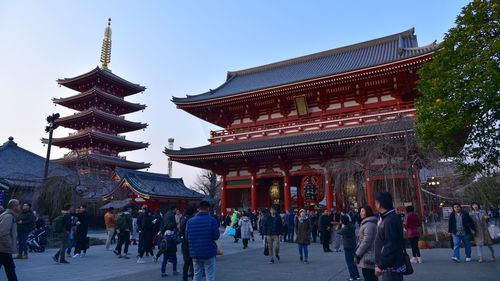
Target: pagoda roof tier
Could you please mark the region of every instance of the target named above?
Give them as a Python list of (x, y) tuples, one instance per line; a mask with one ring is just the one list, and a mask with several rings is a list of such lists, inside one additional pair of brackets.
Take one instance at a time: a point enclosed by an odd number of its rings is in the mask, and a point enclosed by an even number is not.
[(104, 91), (96, 87), (92, 88), (79, 94), (64, 98), (54, 98), (53, 101), (54, 103), (76, 110), (83, 110), (87, 108), (92, 105), (96, 105), (102, 102), (115, 105), (118, 110), (119, 115), (130, 113), (145, 109), (146, 105), (136, 103), (132, 103), (124, 100), (123, 98), (115, 96)]
[[(71, 149), (77, 148), (81, 146), (92, 147), (98, 147), (98, 143), (99, 144), (114, 146), (116, 151), (128, 151), (135, 150), (148, 147), (149, 143), (131, 141), (127, 140), (123, 137), (109, 134), (94, 130), (95, 129), (87, 129), (75, 133), (70, 135), (66, 137), (57, 138), (53, 138), (52, 143), (54, 145)], [(42, 141), (44, 143), (48, 143), (47, 139), (43, 138)]]
[(69, 116), (63, 117), (57, 120), (57, 124), (70, 129), (81, 130), (90, 127), (90, 124), (94, 124), (102, 120), (102, 123), (111, 125), (116, 133), (121, 133), (133, 131), (146, 128), (148, 125), (144, 123), (128, 121), (122, 117), (112, 114), (106, 112), (95, 108), (91, 108), (81, 112), (79, 112)]
[[(113, 156), (98, 154), (88, 153), (79, 156), (80, 163), (88, 163), (88, 162), (115, 167), (119, 167), (136, 170), (148, 168), (152, 165), (149, 163), (129, 161), (121, 157)], [(70, 157), (66, 157), (54, 160), (58, 163), (66, 165), (74, 165), (76, 162), (76, 156), (72, 156)]]
[(144, 91), (146, 87), (136, 84), (130, 82), (114, 74), (109, 70), (104, 70), (97, 66), (96, 68), (84, 74), (71, 78), (58, 79), (57, 83), (61, 85), (80, 92), (88, 91), (90, 89), (96, 86), (108, 84), (115, 90), (114, 94), (124, 97), (130, 95)]
[(413, 28), (403, 32), (364, 42), (279, 62), (243, 70), (227, 72), (227, 81), (215, 89), (198, 95), (183, 97), (173, 97), (172, 101), (180, 107), (197, 104), (201, 106), (204, 102), (224, 100), (230, 98), (238, 97), (264, 90), (269, 90), (279, 87), (297, 83), (317, 80), (369, 69), (406, 60), (434, 52), (440, 46), (434, 43), (419, 48), (416, 35)]
[(290, 151), (303, 150), (316, 150), (320, 147), (325, 147), (331, 145), (339, 145), (346, 142), (362, 139), (378, 137), (383, 137), (413, 131), (414, 122), (413, 119), (401, 119), (397, 121), (383, 122), (367, 125), (347, 127), (340, 129), (335, 129), (278, 137), (273, 137), (244, 141), (233, 141), (229, 143), (219, 144), (214, 144), (193, 148), (175, 150), (165, 149), (164, 153), (173, 160), (191, 165), (196, 165), (191, 161), (206, 160), (212, 161), (216, 159), (241, 158), (264, 154), (273, 154)]

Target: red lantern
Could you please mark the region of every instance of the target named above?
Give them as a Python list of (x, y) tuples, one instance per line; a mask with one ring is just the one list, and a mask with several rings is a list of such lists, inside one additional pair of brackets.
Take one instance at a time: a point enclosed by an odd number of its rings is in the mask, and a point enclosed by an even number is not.
[(321, 201), (324, 197), (324, 191), (322, 187), (321, 180), (321, 176), (317, 175), (314, 175), (310, 176), (303, 176), (301, 181), (302, 193), (305, 202), (310, 203), (316, 203)]

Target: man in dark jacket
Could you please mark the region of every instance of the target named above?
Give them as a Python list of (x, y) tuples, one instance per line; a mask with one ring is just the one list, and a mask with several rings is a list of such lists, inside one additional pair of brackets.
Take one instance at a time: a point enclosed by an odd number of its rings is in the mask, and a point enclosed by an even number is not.
[(72, 258), (85, 257), (89, 244), (87, 235), (89, 226), (89, 216), (86, 210), (86, 205), (81, 205), (78, 210), (75, 216), (76, 216), (77, 220), (76, 225), (76, 239), (75, 254)]
[(460, 241), (463, 241), (465, 249), (466, 257), (467, 262), (471, 261), (471, 245), (469, 235), (473, 235), (476, 229), (474, 223), (470, 217), (467, 212), (462, 211), (460, 203), (453, 203), (453, 209), (454, 209), (449, 218), (449, 222), (448, 231), (452, 236), (453, 240), (453, 255), (452, 260), (459, 263), (460, 257)]
[(187, 236), (186, 232), (187, 222), (195, 215), (197, 211), (195, 207), (188, 207), (185, 212), (181, 217), (179, 223), (179, 235), (182, 239), (181, 247), (183, 256), (184, 263), (183, 268), (183, 273), (182, 277), (183, 281), (188, 281), (188, 277), (193, 277), (194, 274), (193, 261), (189, 253), (189, 245)]
[(282, 226), (283, 226), (281, 218), (277, 212), (276, 207), (271, 207), (270, 214), (265, 216), (263, 225), (265, 238), (269, 249), (269, 253), (270, 259), (269, 263), (272, 264), (274, 263), (274, 255), (278, 261), (280, 260), (279, 251), (279, 245), (280, 237), (283, 233)]
[(292, 210), (288, 210), (285, 216), (285, 222), (287, 229), (284, 240), (285, 242), (294, 243), (294, 236), (295, 230), (294, 232), (295, 227), (294, 222), (295, 224), (295, 214)]
[(17, 229), (16, 218), (20, 210), (19, 201), (15, 199), (11, 199), (8, 203), (7, 208), (0, 216), (0, 267), (3, 266), (8, 280), (17, 281), (17, 277), (15, 269), (15, 264), (12, 255), (14, 253), (17, 251), (16, 247)]
[(28, 257), (27, 239), (29, 234), (33, 229), (35, 224), (36, 218), (31, 208), (31, 204), (25, 203), (22, 207), (22, 211), (19, 215), (17, 219), (18, 226), (17, 228), (18, 234), (18, 238), (19, 250), (18, 255), (14, 258), (19, 259), (27, 259)]
[(199, 211), (197, 215), (188, 220), (186, 233), (187, 233), (189, 248), (189, 252), (194, 264), (194, 280), (201, 280), (204, 268), (207, 281), (215, 281), (215, 275), (216, 267), (215, 267), (217, 251), (217, 246), (215, 241), (219, 239), (220, 235), (219, 227), (217, 221), (209, 213), (210, 204), (206, 201), (202, 201), (199, 206)]
[(332, 252), (332, 251), (329, 246), (330, 245), (330, 241), (332, 230), (332, 221), (331, 214), (330, 210), (326, 209), (320, 217), (319, 222), (319, 226), (320, 236), (323, 247), (323, 251), (326, 252)]
[[(130, 235), (133, 228), (132, 221), (132, 217), (131, 213), (132, 209), (130, 206), (126, 206), (118, 216), (116, 222), (116, 230), (118, 237), (118, 242), (114, 251), (114, 252), (119, 258), (130, 259), (127, 255), (130, 242)], [(122, 252), (122, 246), (124, 246), (123, 255)]]
[(382, 281), (396, 281), (403, 280), (403, 273), (406, 269), (403, 256), (404, 250), (404, 245), (403, 228), (400, 216), (394, 210), (392, 196), (387, 192), (378, 192), (375, 196), (375, 204), (380, 214), (380, 217), (377, 228), (377, 234), (375, 240), (375, 276), (382, 276)]
[(177, 225), (176, 223), (175, 216), (177, 209), (177, 207), (176, 206), (172, 206), (163, 217), (161, 223), (161, 227), (162, 231), (165, 231), (167, 226), (169, 225), (173, 225), (177, 230)]
[[(69, 243), (69, 237), (71, 232), (72, 222), (72, 218), (71, 214), (72, 206), (71, 204), (65, 204), (62, 211), (60, 216), (62, 229), (62, 233), (56, 233), (61, 243), (59, 244), (61, 245), (59, 250), (53, 257), (53, 261), (63, 264), (69, 264), (65, 258), (65, 251), (68, 247)], [(59, 216), (53, 220), (58, 220)]]

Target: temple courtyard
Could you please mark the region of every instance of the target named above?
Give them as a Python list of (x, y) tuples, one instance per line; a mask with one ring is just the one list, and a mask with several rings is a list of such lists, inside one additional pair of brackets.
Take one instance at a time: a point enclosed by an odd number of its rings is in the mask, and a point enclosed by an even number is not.
[[(217, 258), (217, 280), (223, 281), (268, 280), (278, 281), (305, 280), (321, 280), (330, 281), (345, 280), (348, 276), (343, 253), (323, 253), (320, 243), (310, 245), (310, 264), (303, 264), (299, 262), (296, 244), (281, 243), (281, 261), (273, 265), (269, 265), (266, 258), (263, 254), (263, 246), (260, 237), (256, 237), (256, 241), (249, 244), (249, 249), (243, 251), (241, 241), (237, 244), (233, 243), (232, 238), (222, 237), (224, 255)], [(31, 253), (28, 260), (16, 260), (16, 267), (19, 280), (39, 281), (46, 280), (86, 280), (126, 281), (145, 280), (151, 281), (160, 280), (182, 280), (181, 276), (171, 276), (172, 265), (167, 266), (168, 277), (160, 277), (160, 263), (154, 263), (150, 257), (145, 264), (136, 264), (137, 246), (130, 246), (130, 260), (119, 259), (110, 251), (106, 251), (104, 246), (93, 246), (89, 249), (87, 257), (75, 259), (69, 258), (70, 265), (61, 265), (53, 262), (51, 256), (55, 253), (55, 249), (49, 249), (44, 253)], [(433, 249), (421, 251), (425, 263), (414, 266), (415, 271), (413, 275), (405, 277), (405, 280), (433, 281), (450, 280), (499, 280), (500, 272), (500, 261), (490, 262), (487, 249), (486, 261), (481, 264), (476, 261), (470, 262), (453, 263), (450, 259), (452, 249)], [(179, 262), (178, 270), (182, 270), (182, 257), (179, 246), (178, 258)], [(496, 244), (493, 248), (500, 257), (500, 245)], [(474, 261), (476, 256), (475, 246), (472, 250)], [(0, 280), (3, 280), (5, 275), (1, 271)], [(103, 236), (98, 233), (93, 236)]]

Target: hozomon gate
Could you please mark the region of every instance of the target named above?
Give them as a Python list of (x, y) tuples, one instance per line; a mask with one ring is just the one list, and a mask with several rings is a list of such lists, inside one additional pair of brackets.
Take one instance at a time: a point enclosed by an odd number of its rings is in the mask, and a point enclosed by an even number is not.
[[(380, 137), (397, 139), (413, 133), (415, 112), (414, 101), (416, 94), (415, 85), (418, 79), (416, 72), (439, 46), (435, 44), (419, 47), (413, 28), (400, 33), (369, 41), (240, 71), (228, 72), (226, 82), (215, 89), (202, 94), (172, 99), (178, 108), (225, 129), (212, 132), (209, 145), (179, 150), (165, 150), (165, 154), (172, 160), (193, 166), (212, 170), (222, 176), (221, 199), (221, 210), (224, 215), (230, 208), (249, 208), (253, 210), (275, 204), (286, 210), (319, 203), (324, 199), (327, 208), (343, 209), (353, 203), (363, 203), (355, 198), (350, 203), (348, 194), (334, 193), (332, 175), (326, 171), (325, 162), (331, 159), (342, 159), (345, 151), (355, 143), (369, 142)], [(377, 163), (373, 163), (367, 170), (361, 186), (367, 203), (373, 206), (377, 182), (386, 178), (385, 171), (376, 170)], [(411, 188), (418, 188), (418, 179), (414, 170), (408, 173), (409, 167), (395, 167), (402, 172), (390, 175), (392, 182), (413, 181)], [(396, 196), (396, 203), (402, 205), (411, 199)], [(403, 184), (393, 187), (402, 189), (411, 187)]]

